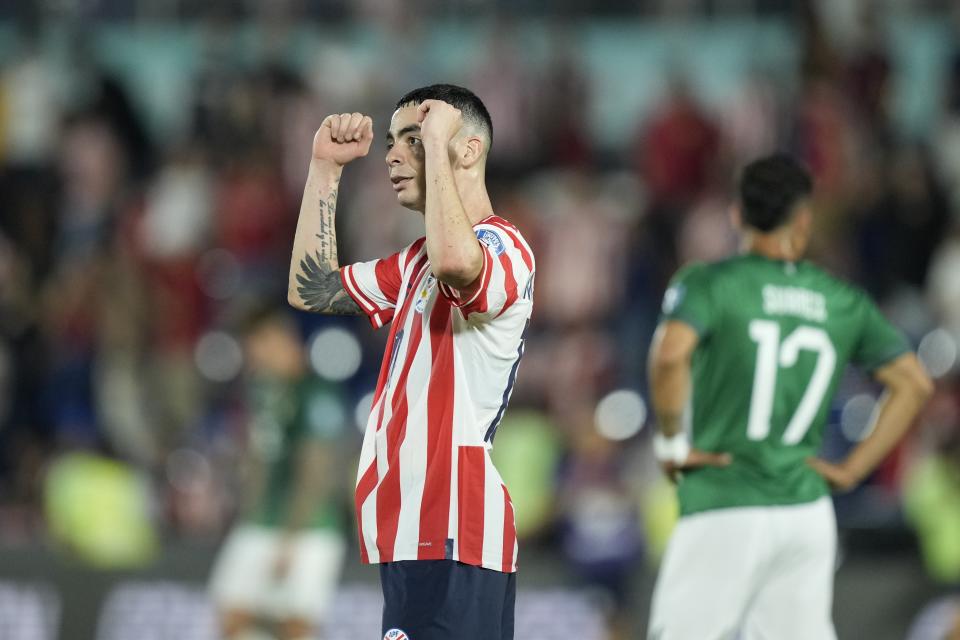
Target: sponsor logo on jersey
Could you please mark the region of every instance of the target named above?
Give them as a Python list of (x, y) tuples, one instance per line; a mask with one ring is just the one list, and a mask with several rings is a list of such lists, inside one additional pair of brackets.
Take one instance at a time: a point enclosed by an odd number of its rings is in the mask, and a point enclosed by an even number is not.
[(417, 299), (414, 307), (416, 312), (421, 314), (424, 312), (430, 293), (432, 287), (436, 281), (436, 279), (432, 274), (427, 277), (418, 293)]
[(672, 313), (683, 299), (685, 292), (685, 287), (681, 284), (676, 284), (667, 289), (664, 295), (662, 306), (662, 312), (667, 315)]
[(387, 631), (383, 636), (383, 640), (410, 640), (410, 638), (405, 632), (399, 629), (395, 628)]
[(494, 254), (499, 256), (501, 254), (505, 251), (505, 245), (497, 233), (489, 229), (481, 229), (476, 232), (478, 239), (492, 250), (493, 250)]
[(768, 284), (763, 287), (762, 292), (764, 313), (771, 315), (787, 315), (798, 316), (811, 321), (824, 322), (827, 318), (826, 299), (821, 293), (800, 287), (783, 287)]

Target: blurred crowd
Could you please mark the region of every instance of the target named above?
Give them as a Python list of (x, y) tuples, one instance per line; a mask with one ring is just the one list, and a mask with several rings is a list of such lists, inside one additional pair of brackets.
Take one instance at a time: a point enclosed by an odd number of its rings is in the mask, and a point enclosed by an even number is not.
[[(241, 26), (219, 17), (202, 27), (202, 60), (187, 84), (189, 121), (183, 130), (161, 137), (146, 119), (138, 90), (121, 81), (83, 32), (71, 34), (67, 58), (50, 59), (39, 27), (18, 29), (15, 55), (3, 59), (0, 113), (0, 544), (25, 545), (50, 535), (79, 551), (98, 500), (85, 500), (79, 488), (91, 474), (103, 483), (130, 480), (103, 512), (145, 522), (128, 548), (134, 558), (166, 540), (219, 537), (238, 510), (239, 463), (249, 442), (243, 355), (234, 324), (245, 306), (267, 300), (284, 306), (290, 251), (313, 132), (325, 113), (358, 110), (373, 114), (378, 138), (369, 158), (346, 169), (338, 210), (341, 262), (384, 256), (422, 233), (421, 218), (398, 207), (390, 190), (379, 141), (396, 98), (412, 87), (443, 80), (468, 85), (487, 103), (496, 129), (488, 181), (498, 213), (518, 225), (537, 252), (538, 269), (533, 326), (513, 400), (493, 452), (517, 503), (518, 527), (528, 546), (555, 549), (568, 559), (572, 574), (622, 601), (636, 568), (656, 560), (673, 517), (670, 495), (648, 453), (644, 360), (666, 283), (677, 267), (692, 260), (714, 260), (738, 250), (728, 214), (737, 168), (759, 154), (782, 148), (801, 156), (816, 176), (817, 228), (812, 258), (866, 288), (913, 341), (938, 383), (937, 394), (908, 440), (863, 489), (837, 500), (841, 527), (916, 536), (931, 574), (947, 582), (960, 582), (960, 50), (960, 28), (938, 82), (944, 98), (922, 138), (899, 128), (893, 115), (898, 67), (880, 12), (864, 12), (853, 32), (836, 33), (811, 2), (790, 18), (799, 56), (793, 68), (746, 75), (732, 102), (707, 106), (681, 70), (671, 70), (654, 109), (634, 115), (633, 136), (602, 145), (588, 124), (597, 95), (572, 29), (560, 30), (544, 63), (529, 62), (509, 20), (496, 23), (483, 54), (451, 77), (436, 78), (412, 21), (388, 15), (389, 56), (371, 65), (331, 54), (304, 70), (273, 54), (287, 43), (281, 20), (261, 24), (268, 46), (240, 57)], [(360, 319), (308, 317), (296, 316), (316, 374), (338, 388), (340, 401), (317, 409), (355, 426), (374, 385), (384, 340)], [(826, 444), (827, 456), (839, 457), (862, 436), (878, 392), (867, 379), (851, 373), (839, 393)], [(361, 431), (351, 427), (344, 448), (356, 456)], [(353, 477), (342, 482), (344, 510), (349, 508)]]

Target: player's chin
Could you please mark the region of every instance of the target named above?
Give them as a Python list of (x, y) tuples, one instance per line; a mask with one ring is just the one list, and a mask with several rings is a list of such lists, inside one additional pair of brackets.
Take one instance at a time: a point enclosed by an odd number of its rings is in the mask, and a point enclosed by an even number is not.
[(397, 194), (397, 200), (400, 205), (410, 210), (417, 211), (424, 211), (424, 202), (415, 194), (407, 194), (406, 190)]

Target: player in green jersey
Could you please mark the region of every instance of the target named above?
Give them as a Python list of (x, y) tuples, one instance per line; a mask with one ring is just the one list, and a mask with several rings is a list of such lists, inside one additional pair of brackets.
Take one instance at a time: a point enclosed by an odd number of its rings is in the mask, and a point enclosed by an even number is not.
[(327, 612), (338, 583), (345, 552), (344, 526), (333, 495), (342, 471), (338, 446), (346, 432), (346, 412), (337, 389), (310, 374), (298, 330), (290, 318), (276, 309), (264, 308), (251, 312), (243, 323), (248, 392), (246, 397), (250, 416), (244, 513), (226, 540), (211, 574), (211, 594), (220, 612), (222, 635), (229, 640), (273, 638), (280, 640), (304, 640), (317, 637), (317, 626)]
[[(902, 437), (932, 391), (932, 384), (901, 333), (892, 327), (865, 293), (802, 260), (810, 237), (812, 180), (806, 170), (789, 156), (779, 154), (752, 162), (742, 173), (735, 216), (744, 235), (744, 253), (721, 262), (691, 266), (678, 272), (665, 295), (662, 319), (653, 340), (649, 363), (652, 400), (658, 423), (654, 452), (667, 473), (678, 482), (681, 517), (669, 544), (654, 593), (649, 637), (656, 640), (769, 639), (828, 640), (835, 637), (830, 614), (837, 529), (828, 490), (848, 490), (867, 477)], [(847, 363), (861, 366), (886, 388), (869, 434), (842, 462), (832, 463), (817, 458), (831, 401)]]

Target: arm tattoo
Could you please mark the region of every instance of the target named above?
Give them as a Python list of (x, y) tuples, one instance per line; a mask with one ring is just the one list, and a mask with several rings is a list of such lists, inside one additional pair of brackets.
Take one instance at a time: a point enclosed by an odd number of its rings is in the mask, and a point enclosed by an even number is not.
[(349, 315), (359, 315), (363, 312), (344, 289), (338, 269), (339, 264), (337, 253), (334, 217), (338, 192), (335, 183), (325, 201), (322, 195), (319, 199), (317, 212), (319, 217), (313, 256), (308, 249), (299, 261), (300, 273), (296, 275), (296, 289), (305, 309), (315, 313)]
[(343, 287), (338, 270), (332, 269), (322, 260), (321, 251), (317, 251), (316, 260), (308, 254), (300, 261), (301, 275), (296, 276), (298, 284), (297, 290), (307, 309), (313, 312), (320, 313), (344, 315), (358, 315), (362, 313), (358, 305), (348, 294)]
[(334, 216), (338, 191), (335, 187), (329, 195), (325, 203), (321, 196), (318, 204), (319, 210), (319, 231), (316, 235), (318, 242), (318, 257), (322, 264), (328, 264), (334, 267), (338, 264), (335, 235)]

